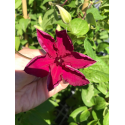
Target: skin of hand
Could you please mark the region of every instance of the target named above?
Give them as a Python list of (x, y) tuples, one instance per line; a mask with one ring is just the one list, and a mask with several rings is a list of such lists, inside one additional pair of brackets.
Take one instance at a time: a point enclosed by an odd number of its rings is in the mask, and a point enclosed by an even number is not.
[[(48, 91), (47, 88), (47, 77), (41, 78), (36, 77), (32, 75), (25, 73), (24, 69), (26, 65), (30, 62), (30, 60), (21, 56), (17, 54), (15, 54), (15, 111), (16, 115), (18, 113), (27, 111), (33, 108), (34, 108), (42, 103), (55, 94), (64, 89), (70, 84), (65, 82), (66, 81), (61, 81), (58, 86), (53, 89), (54, 90)], [(45, 52), (43, 50), (35, 49), (24, 48), (18, 52), (28, 57), (33, 58), (36, 56), (41, 55), (45, 55)]]

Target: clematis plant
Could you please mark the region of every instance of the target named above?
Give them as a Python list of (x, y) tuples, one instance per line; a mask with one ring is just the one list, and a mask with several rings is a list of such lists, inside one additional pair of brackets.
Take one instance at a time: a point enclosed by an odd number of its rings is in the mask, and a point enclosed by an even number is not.
[(76, 69), (85, 68), (89, 66), (90, 66), (96, 62), (96, 61), (89, 57), (81, 53), (76, 52), (72, 51), (74, 50), (72, 42), (66, 31), (67, 30), (57, 31), (56, 29), (56, 43), (55, 41), (53, 37), (52, 37), (48, 34), (42, 31), (37, 29), (37, 38), (42, 48), (46, 51), (46, 55), (42, 56), (38, 56), (32, 59), (27, 65), (24, 70), (26, 73), (37, 76), (42, 78), (46, 76), (48, 76), (47, 79), (47, 87), (49, 91), (51, 90), (58, 85), (61, 80), (65, 80), (67, 82), (71, 85), (76, 86), (82, 86), (88, 84), (89, 82), (82, 73), (78, 70)]

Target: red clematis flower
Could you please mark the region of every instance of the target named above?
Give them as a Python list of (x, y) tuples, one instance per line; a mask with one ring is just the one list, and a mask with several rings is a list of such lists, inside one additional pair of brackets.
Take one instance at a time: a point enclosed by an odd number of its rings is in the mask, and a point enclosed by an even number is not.
[(24, 70), (26, 73), (37, 76), (38, 77), (44, 77), (48, 75), (47, 80), (47, 86), (49, 91), (53, 89), (54, 87), (58, 85), (60, 81), (64, 79), (67, 82), (71, 85), (76, 86), (82, 86), (88, 84), (89, 82), (82, 73), (78, 70), (76, 69), (85, 68), (95, 63), (96, 61), (85, 55), (77, 52), (73, 52), (74, 48), (71, 40), (67, 34), (66, 30), (58, 31), (56, 29), (56, 43), (53, 37), (46, 33), (37, 29), (37, 37), (40, 44), (42, 48), (46, 51), (46, 55), (44, 56), (38, 56), (32, 59), (27, 65)]

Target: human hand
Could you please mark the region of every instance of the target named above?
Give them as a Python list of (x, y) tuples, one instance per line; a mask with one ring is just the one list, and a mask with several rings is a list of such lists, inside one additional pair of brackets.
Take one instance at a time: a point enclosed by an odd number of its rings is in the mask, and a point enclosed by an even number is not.
[[(15, 54), (15, 112), (16, 114), (22, 112), (29, 110), (39, 105), (45, 101), (50, 97), (57, 93), (63, 89), (64, 89), (70, 84), (63, 82), (65, 81), (61, 81), (59, 85), (52, 90), (50, 91), (48, 91), (47, 86), (47, 77), (41, 78), (36, 77), (28, 74), (23, 71), (25, 67), (30, 61), (30, 60), (21, 56), (17, 54)], [(43, 50), (33, 49), (25, 48), (21, 50), (20, 53), (28, 57), (33, 58), (36, 56), (41, 55), (45, 55), (45, 52)]]

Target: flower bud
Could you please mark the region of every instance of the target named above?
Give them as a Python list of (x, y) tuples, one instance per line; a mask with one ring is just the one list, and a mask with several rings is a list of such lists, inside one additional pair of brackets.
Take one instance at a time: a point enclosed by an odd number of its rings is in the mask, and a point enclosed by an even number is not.
[(42, 17), (40, 15), (38, 21), (41, 26), (42, 23)]
[(58, 24), (56, 29), (59, 31), (61, 31), (61, 29), (60, 24), (59, 26)]
[(39, 26), (35, 25), (34, 25), (34, 27), (42, 31), (44, 30)]
[(70, 12), (69, 14), (63, 7), (62, 7), (58, 5), (56, 5), (59, 10), (61, 17), (64, 23), (68, 24), (69, 22), (70, 24), (71, 18)]

